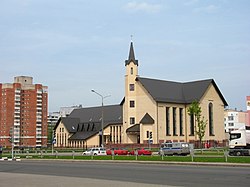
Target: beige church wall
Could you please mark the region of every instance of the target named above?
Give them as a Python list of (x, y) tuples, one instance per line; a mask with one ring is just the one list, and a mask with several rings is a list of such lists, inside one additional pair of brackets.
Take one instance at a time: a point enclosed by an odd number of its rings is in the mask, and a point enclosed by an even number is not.
[(156, 134), (153, 130), (153, 126), (149, 124), (143, 124), (141, 125), (140, 126), (140, 133), (141, 131), (140, 136), (140, 140), (142, 143), (149, 140), (149, 138), (147, 138), (147, 131), (152, 132), (152, 135), (153, 143), (157, 143), (154, 141), (154, 135)]
[[(56, 133), (55, 131), (56, 137), (56, 143), (53, 145), (56, 147), (66, 147), (70, 144), (68, 144), (69, 133), (62, 122), (60, 122), (56, 129)], [(60, 131), (61, 128), (61, 133)], [(63, 139), (62, 137), (63, 135)]]
[[(157, 125), (157, 107), (156, 103), (151, 96), (139, 82), (137, 82), (137, 84), (136, 89), (137, 87), (136, 94), (136, 102), (135, 107), (136, 105), (136, 111), (135, 116), (136, 114), (137, 123), (141, 122), (140, 121), (144, 116), (147, 112), (154, 120), (154, 124), (148, 124), (150, 125), (150, 129), (148, 130), (152, 131), (152, 136), (153, 142), (158, 142), (157, 135), (157, 130), (158, 132)], [(143, 143), (143, 141), (147, 140), (146, 136), (146, 132), (143, 127), (140, 132), (140, 142)], [(144, 126), (143, 124), (140, 126)]]
[(213, 120), (214, 132), (214, 136), (210, 136), (209, 133), (209, 124), (207, 123), (206, 129), (206, 133), (204, 139), (205, 140), (217, 140), (221, 141), (225, 139), (224, 120), (224, 105), (216, 90), (212, 84), (211, 84), (208, 89), (207, 91), (202, 98), (200, 102), (200, 105), (204, 116), (206, 120), (208, 120), (209, 114), (209, 107), (208, 109), (209, 103), (212, 103), (213, 105)]
[[(159, 128), (159, 140), (160, 142), (164, 141), (164, 142), (168, 140), (168, 141), (181, 142), (187, 141), (187, 130), (186, 126), (185, 105), (181, 104), (162, 103), (159, 103), (158, 106), (158, 116)], [(169, 122), (170, 126), (169, 127), (170, 135), (167, 135), (166, 132), (166, 107), (169, 107), (170, 111), (169, 112)], [(183, 135), (180, 135), (180, 125), (179, 112), (179, 108), (183, 108)], [(173, 107), (177, 108), (176, 109), (176, 135), (173, 135)]]
[(99, 145), (99, 134), (97, 134), (93, 136), (86, 141), (85, 142), (85, 146), (90, 147), (98, 147)]

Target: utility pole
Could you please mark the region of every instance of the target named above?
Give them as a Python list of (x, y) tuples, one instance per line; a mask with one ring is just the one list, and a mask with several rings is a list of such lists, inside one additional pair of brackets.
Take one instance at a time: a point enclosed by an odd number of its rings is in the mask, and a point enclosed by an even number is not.
[(100, 96), (102, 100), (101, 107), (102, 112), (101, 117), (102, 121), (101, 119), (101, 132), (102, 130), (101, 135), (101, 143), (102, 145), (100, 146), (104, 147), (105, 146), (104, 143), (105, 145), (104, 138), (104, 105), (103, 100), (106, 98), (112, 96), (110, 95), (104, 96), (92, 89), (91, 91)]

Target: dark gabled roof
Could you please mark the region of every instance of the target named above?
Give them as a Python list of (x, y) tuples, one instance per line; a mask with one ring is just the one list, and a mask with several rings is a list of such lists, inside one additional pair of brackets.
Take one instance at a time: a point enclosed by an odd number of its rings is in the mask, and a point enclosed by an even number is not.
[[(69, 116), (69, 117), (74, 118), (78, 118), (80, 119), (80, 123), (88, 123), (92, 122), (96, 123), (97, 122), (101, 122), (102, 111), (102, 107), (100, 106), (98, 107), (82, 108), (78, 109), (74, 109)], [(122, 115), (123, 117), (122, 110), (122, 106), (120, 105), (108, 105), (110, 106), (105, 106), (103, 107), (104, 111), (104, 127), (111, 123), (122, 123)]]
[[(62, 122), (69, 133), (75, 133), (68, 139), (71, 140), (84, 140), (89, 138), (92, 136), (96, 135), (102, 129), (101, 124), (102, 118), (101, 120), (102, 112), (102, 107), (100, 106), (101, 107), (96, 107), (84, 108), (74, 109), (68, 117), (61, 117), (58, 121), (54, 129), (56, 129), (60, 122)], [(109, 125), (116, 124), (122, 124), (122, 106), (120, 105), (112, 105), (108, 106), (103, 106), (104, 112), (104, 128)]]
[(138, 66), (138, 60), (135, 59), (135, 56), (133, 46), (133, 42), (131, 42), (130, 47), (129, 55), (128, 60), (125, 60), (125, 66), (129, 64), (131, 62), (132, 62), (136, 65)]
[(136, 124), (132, 126), (128, 128), (127, 128), (126, 132), (140, 132), (140, 125), (138, 124)]
[(69, 133), (75, 133), (77, 131), (77, 127), (80, 122), (80, 119), (78, 118), (65, 117), (61, 117), (57, 122), (54, 128), (54, 130), (56, 129), (60, 122), (62, 122)]
[(223, 102), (226, 107), (227, 103), (217, 86), (214, 80), (212, 79), (196, 81), (183, 83), (168, 81), (153, 79), (138, 77), (137, 76), (136, 81), (139, 81), (152, 97), (155, 101), (159, 102), (180, 103), (188, 104), (196, 100), (199, 101), (204, 94), (207, 90), (210, 84), (214, 84), (213, 85), (218, 93)]
[(145, 124), (154, 124), (154, 120), (147, 112), (141, 120), (140, 123)]
[(95, 135), (100, 131), (101, 127), (101, 123), (80, 123), (82, 124), (78, 124), (77, 131), (77, 132), (72, 135), (69, 139), (70, 140), (84, 140), (89, 138), (94, 135)]

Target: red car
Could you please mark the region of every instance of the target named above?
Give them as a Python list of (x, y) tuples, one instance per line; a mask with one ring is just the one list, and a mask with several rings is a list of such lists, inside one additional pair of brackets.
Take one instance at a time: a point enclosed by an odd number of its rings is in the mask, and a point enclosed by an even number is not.
[[(140, 148), (136, 149), (138, 153), (138, 155), (151, 155), (152, 153), (152, 151), (147, 148)], [(135, 155), (135, 150), (134, 150), (130, 152), (131, 155)]]
[(114, 155), (128, 155), (129, 153), (129, 151), (125, 149), (121, 148), (114, 148), (112, 149), (107, 149), (106, 151), (107, 155), (112, 155), (112, 150), (114, 150)]

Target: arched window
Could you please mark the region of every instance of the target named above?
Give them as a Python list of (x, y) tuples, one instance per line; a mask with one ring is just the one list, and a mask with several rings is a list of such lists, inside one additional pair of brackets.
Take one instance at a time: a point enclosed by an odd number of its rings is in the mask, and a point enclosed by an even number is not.
[(208, 107), (209, 109), (209, 122), (208, 120), (209, 126), (209, 135), (212, 136), (214, 135), (214, 131), (213, 120), (213, 104), (211, 103), (210, 102)]

